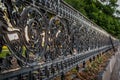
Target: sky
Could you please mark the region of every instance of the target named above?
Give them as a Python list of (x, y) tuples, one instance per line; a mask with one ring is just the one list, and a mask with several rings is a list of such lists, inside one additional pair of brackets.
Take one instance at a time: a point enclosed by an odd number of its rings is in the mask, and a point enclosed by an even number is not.
[(118, 0), (117, 4), (119, 5), (118, 9), (120, 10), (120, 0)]

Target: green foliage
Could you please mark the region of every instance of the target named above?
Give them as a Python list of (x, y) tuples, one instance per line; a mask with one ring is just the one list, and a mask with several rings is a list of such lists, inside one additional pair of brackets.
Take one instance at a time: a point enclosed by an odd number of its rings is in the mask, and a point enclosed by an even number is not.
[(5, 54), (9, 54), (10, 53), (8, 49), (9, 48), (3, 48), (1, 53), (0, 54), (0, 58), (3, 58), (7, 55)]
[(117, 0), (110, 0), (109, 4), (105, 5), (104, 5), (97, 0), (64, 0), (76, 9), (78, 10), (90, 19), (100, 26), (112, 35), (118, 38), (120, 38), (120, 19), (114, 16), (113, 14), (116, 12), (117, 15), (120, 15), (120, 11), (115, 9), (119, 6), (116, 4)]

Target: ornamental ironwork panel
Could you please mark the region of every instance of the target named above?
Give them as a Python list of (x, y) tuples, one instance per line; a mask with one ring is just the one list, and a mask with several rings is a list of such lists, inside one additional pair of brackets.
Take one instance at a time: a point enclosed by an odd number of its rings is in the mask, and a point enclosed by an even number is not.
[[(12, 64), (12, 60), (14, 59), (17, 61), (16, 64), (21, 67), (34, 66), (39, 64), (48, 63), (52, 61), (60, 60), (64, 61), (58, 61), (58, 63), (52, 64), (52, 62), (50, 66), (42, 67), (44, 68), (40, 71), (43, 76), (50, 77), (51, 74), (55, 74), (57, 70), (58, 74), (60, 70), (63, 70), (69, 67), (69, 65), (73, 65), (71, 67), (79, 63), (82, 58), (84, 59), (96, 53), (98, 52), (94, 50), (102, 51), (113, 48), (118, 45), (119, 41), (98, 26), (68, 4), (61, 0), (0, 0), (0, 50), (1, 54), (5, 54), (1, 52), (3, 51), (2, 47), (5, 46), (7, 47), (9, 51), (4, 57), (5, 58), (0, 58), (0, 71), (3, 71), (7, 69), (10, 69)], [(69, 56), (73, 56), (69, 58), (71, 59), (62, 60), (64, 58)], [(86, 52), (91, 52), (89, 51), (94, 51), (94, 53), (90, 53), (86, 54)], [(80, 58), (78, 57), (82, 56), (82, 55), (87, 55), (85, 56)], [(77, 57), (72, 57), (76, 55), (80, 55)], [(73, 58), (73, 62), (71, 62), (72, 60)]]

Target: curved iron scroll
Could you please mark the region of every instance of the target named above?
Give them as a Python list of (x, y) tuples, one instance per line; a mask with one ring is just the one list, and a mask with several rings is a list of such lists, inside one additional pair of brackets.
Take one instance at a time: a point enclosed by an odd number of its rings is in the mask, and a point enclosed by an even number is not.
[[(15, 56), (17, 60), (19, 65), (22, 66), (31, 65), (29, 66), (35, 65), (38, 63), (55, 60), (59, 58), (61, 58), (71, 56), (78, 54), (82, 55), (84, 52), (96, 49), (99, 49), (106, 46), (111, 46), (111, 42), (112, 39), (114, 45), (115, 45), (119, 42), (118, 40), (114, 38), (102, 29), (85, 17), (79, 12), (74, 9), (61, 0), (11, 0), (0, 0), (1, 4), (0, 5), (0, 16), (0, 53), (3, 46), (4, 45), (6, 45), (14, 56)], [(110, 39), (109, 37), (111, 37), (111, 40)]]

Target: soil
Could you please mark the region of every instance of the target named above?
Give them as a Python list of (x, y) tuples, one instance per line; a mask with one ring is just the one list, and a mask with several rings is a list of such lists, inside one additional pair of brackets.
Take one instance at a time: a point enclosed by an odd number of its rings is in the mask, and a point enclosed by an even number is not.
[[(66, 72), (65, 79), (66, 80), (97, 80), (97, 77), (100, 72), (104, 70), (107, 65), (107, 64), (109, 60), (114, 54), (115, 52), (113, 50), (109, 50), (111, 51), (108, 51), (104, 53), (103, 53), (95, 58), (95, 59), (91, 61), (87, 61), (86, 64), (85, 68), (83, 69), (85, 70), (79, 71), (78, 71), (75, 69), (73, 69), (67, 73)], [(59, 78), (61, 77), (54, 79), (56, 80), (62, 80)], [(79, 66), (81, 67), (81, 63)], [(73, 77), (71, 76), (76, 75)]]

